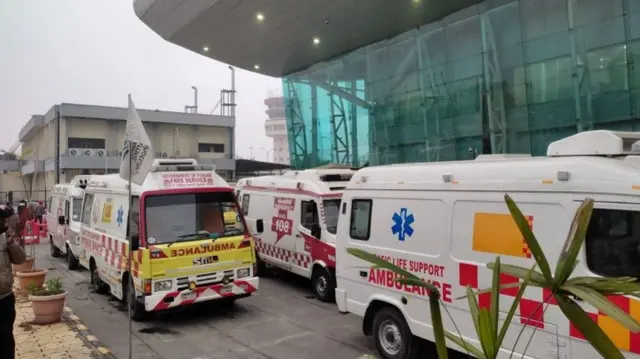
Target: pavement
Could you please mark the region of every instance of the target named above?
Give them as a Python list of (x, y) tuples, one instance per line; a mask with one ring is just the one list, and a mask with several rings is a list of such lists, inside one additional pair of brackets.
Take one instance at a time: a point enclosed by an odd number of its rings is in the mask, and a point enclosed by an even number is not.
[(14, 335), (16, 342), (16, 359), (70, 359), (93, 358), (102, 358), (104, 354), (100, 351), (105, 349), (101, 346), (96, 346), (90, 341), (91, 337), (82, 332), (83, 326), (79, 321), (78, 317), (73, 314), (70, 308), (66, 307), (61, 322), (49, 325), (40, 325), (32, 324), (34, 317), (31, 303), (27, 298), (26, 294), (21, 293), (17, 284), (14, 288), (16, 295), (16, 320), (14, 326)]
[[(145, 322), (132, 324), (132, 357), (138, 359), (302, 359), (328, 358), (341, 359), (375, 358), (376, 350), (372, 339), (363, 335), (361, 318), (339, 313), (335, 304), (319, 302), (312, 294), (309, 281), (296, 276), (282, 273), (261, 279), (259, 291), (251, 297), (240, 299), (230, 308), (211, 303), (159, 314)], [(101, 347), (105, 355), (121, 359), (129, 358), (129, 325), (126, 307), (112, 296), (93, 293), (89, 288), (89, 271), (70, 271), (66, 269), (66, 258), (51, 258), (47, 244), (43, 241), (36, 249), (36, 266), (50, 270), (48, 276), (62, 277), (68, 292), (67, 305), (90, 332), (96, 347)]]

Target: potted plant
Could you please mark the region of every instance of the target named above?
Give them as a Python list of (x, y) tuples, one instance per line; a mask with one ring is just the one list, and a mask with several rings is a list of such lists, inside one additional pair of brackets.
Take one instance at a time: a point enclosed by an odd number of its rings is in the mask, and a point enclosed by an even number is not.
[(30, 287), (28, 299), (32, 302), (32, 306), (34, 314), (34, 319), (33, 323), (38, 324), (50, 324), (60, 322), (67, 294), (68, 293), (64, 290), (62, 280), (59, 278), (54, 278), (46, 281), (45, 285), (40, 288)]
[(45, 276), (48, 271), (46, 269), (42, 269), (30, 268), (31, 269), (20, 270), (15, 274), (18, 279), (20, 284), (20, 288), (23, 290), (33, 288), (34, 290), (42, 288), (45, 281)]

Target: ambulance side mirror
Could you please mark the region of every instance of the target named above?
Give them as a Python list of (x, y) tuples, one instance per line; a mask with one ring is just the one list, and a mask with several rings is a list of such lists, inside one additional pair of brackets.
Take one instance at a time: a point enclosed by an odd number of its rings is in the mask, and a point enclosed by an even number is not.
[(131, 238), (131, 244), (130, 242), (131, 247), (131, 251), (134, 251), (139, 250), (140, 246), (140, 244), (139, 235), (132, 235)]
[(59, 216), (58, 219), (58, 224), (60, 225), (64, 225), (66, 224), (66, 220), (64, 216)]
[(258, 234), (262, 234), (264, 231), (264, 224), (263, 219), (258, 219), (256, 222), (256, 230)]

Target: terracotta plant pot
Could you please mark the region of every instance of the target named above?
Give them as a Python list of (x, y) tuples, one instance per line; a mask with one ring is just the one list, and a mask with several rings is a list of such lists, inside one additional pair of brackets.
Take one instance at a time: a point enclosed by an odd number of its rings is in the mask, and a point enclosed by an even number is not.
[(63, 311), (67, 293), (66, 291), (58, 295), (39, 296), (29, 295), (28, 299), (32, 302), (32, 306), (34, 314), (34, 319), (33, 323), (41, 325), (51, 324), (59, 322)]
[(33, 268), (34, 263), (35, 259), (34, 257), (30, 257), (28, 256), (25, 261), (24, 263), (17, 265), (12, 264), (12, 268), (14, 276), (16, 275), (18, 271), (23, 271), (28, 270)]
[(29, 269), (25, 270), (17, 271), (16, 276), (18, 277), (21, 291), (25, 294), (31, 288), (39, 289), (43, 287), (47, 270), (43, 269)]

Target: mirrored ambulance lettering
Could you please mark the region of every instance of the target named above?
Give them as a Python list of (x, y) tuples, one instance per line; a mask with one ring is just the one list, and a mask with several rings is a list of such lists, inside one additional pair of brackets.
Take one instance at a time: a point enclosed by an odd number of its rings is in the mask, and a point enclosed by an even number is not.
[(171, 257), (187, 256), (198, 254), (203, 254), (207, 253), (231, 250), (236, 248), (234, 243), (221, 243), (219, 244), (213, 244), (202, 247), (196, 247), (176, 249), (170, 251)]

